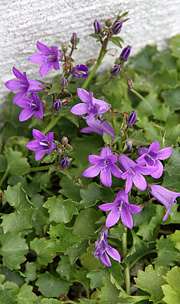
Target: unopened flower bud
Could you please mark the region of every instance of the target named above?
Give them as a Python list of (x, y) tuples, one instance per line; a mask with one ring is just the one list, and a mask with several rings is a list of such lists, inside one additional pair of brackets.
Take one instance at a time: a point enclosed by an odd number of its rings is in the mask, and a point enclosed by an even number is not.
[(68, 48), (68, 46), (64, 45), (63, 44), (62, 50), (65, 54), (66, 53)]
[(67, 81), (65, 77), (62, 77), (60, 83), (62, 87), (62, 88), (66, 88), (67, 86)]
[(127, 79), (127, 84), (130, 91), (132, 89), (134, 85), (132, 79), (128, 78)]
[(130, 54), (131, 50), (132, 47), (128, 45), (128, 46), (123, 49), (121, 53), (119, 58), (121, 62), (123, 62), (127, 61), (128, 58)]
[(68, 138), (64, 136), (63, 137), (61, 141), (61, 142), (63, 145), (67, 145), (68, 143)]
[(132, 141), (127, 141), (127, 144), (129, 148), (129, 151), (131, 151), (132, 145)]
[(94, 29), (96, 34), (99, 34), (101, 30), (100, 22), (97, 20), (95, 20), (93, 24), (94, 25)]
[(105, 23), (106, 26), (109, 27), (113, 24), (112, 23), (111, 19), (107, 19)]
[(62, 169), (63, 169), (69, 165), (69, 162), (68, 157), (63, 157), (60, 163), (61, 170)]
[(71, 103), (71, 99), (69, 97), (65, 97), (65, 98), (61, 100), (62, 105), (65, 106), (69, 105)]
[(119, 65), (117, 64), (116, 63), (111, 71), (111, 75), (114, 76), (116, 76), (120, 71), (121, 69)]
[(58, 153), (60, 154), (64, 153), (63, 152), (61, 148), (58, 148)]
[(112, 28), (112, 30), (115, 35), (119, 33), (122, 27), (123, 22), (121, 21), (123, 20), (119, 20), (116, 22), (115, 23)]
[(137, 111), (135, 111), (133, 110), (130, 114), (127, 119), (127, 125), (130, 126), (134, 124), (136, 120), (137, 116)]
[(73, 33), (71, 37), (71, 40), (70, 41), (72, 45), (75, 45), (77, 42), (77, 34), (75, 33)]
[(61, 103), (60, 99), (55, 99), (53, 106), (53, 107), (56, 112), (60, 112), (59, 111), (61, 108), (62, 103)]

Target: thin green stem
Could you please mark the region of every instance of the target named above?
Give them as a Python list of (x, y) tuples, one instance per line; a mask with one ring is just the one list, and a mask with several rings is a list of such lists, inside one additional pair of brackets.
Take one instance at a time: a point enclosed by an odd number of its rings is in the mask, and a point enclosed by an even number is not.
[(54, 117), (54, 115), (51, 119), (51, 120), (47, 126), (43, 129), (42, 133), (46, 134), (47, 133), (55, 126), (61, 117), (61, 116)]
[(53, 166), (51, 165), (45, 165), (47, 166), (34, 167), (30, 168), (29, 171), (30, 172), (43, 171), (48, 170)]
[(108, 41), (109, 40), (105, 40), (102, 46), (100, 51), (99, 56), (96, 63), (88, 77), (84, 83), (82, 87), (84, 89), (86, 89), (93, 77), (97, 69), (101, 63), (106, 53), (106, 49)]
[(129, 269), (130, 269), (141, 259), (145, 256), (152, 253), (157, 253), (157, 249), (153, 249), (151, 250), (150, 250), (146, 252), (145, 252), (140, 255), (130, 264)]
[(11, 168), (7, 167), (6, 171), (5, 171), (3, 176), (2, 177), (0, 181), (0, 189), (4, 181), (8, 175), (8, 174), (10, 170), (10, 169)]
[[(129, 296), (131, 294), (130, 287), (130, 270), (129, 265), (125, 264), (124, 272), (125, 274), (125, 280), (126, 288), (126, 292)], [(127, 227), (126, 230), (123, 234), (122, 237), (122, 244), (123, 254), (123, 258), (125, 258), (127, 254)]]
[(99, 85), (93, 88), (92, 91), (95, 92), (96, 91), (108, 83), (109, 83), (112, 78), (109, 78), (108, 80), (103, 83), (102, 83)]
[(142, 100), (146, 102), (147, 102), (145, 98), (138, 92), (134, 89), (132, 87), (131, 92), (132, 92)]

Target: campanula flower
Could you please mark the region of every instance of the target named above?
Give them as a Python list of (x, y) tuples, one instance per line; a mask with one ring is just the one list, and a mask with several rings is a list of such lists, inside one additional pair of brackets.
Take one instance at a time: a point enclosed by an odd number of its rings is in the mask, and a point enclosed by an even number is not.
[(119, 20), (117, 21), (116, 21), (112, 28), (112, 30), (114, 34), (118, 34), (120, 31), (122, 27), (123, 22), (121, 21), (123, 20)]
[(31, 93), (30, 96), (30, 98), (26, 97), (23, 97), (15, 103), (18, 105), (18, 106), (24, 108), (21, 112), (19, 116), (19, 121), (23, 121), (27, 120), (33, 115), (38, 119), (42, 119), (43, 117), (43, 104), (40, 100), (36, 93)]
[(119, 160), (120, 167), (122, 168), (124, 172), (121, 176), (122, 180), (126, 180), (125, 192), (127, 193), (131, 190), (132, 186), (132, 184), (133, 182), (135, 186), (142, 191), (144, 191), (147, 187), (147, 183), (145, 179), (142, 175), (151, 175), (156, 169), (152, 167), (147, 166), (145, 167), (142, 166), (137, 164), (127, 156), (125, 155), (120, 155), (118, 160)]
[(106, 222), (106, 227), (108, 227), (108, 228), (116, 224), (120, 217), (124, 225), (131, 229), (133, 226), (133, 220), (131, 214), (136, 214), (140, 212), (141, 210), (141, 208), (140, 207), (129, 203), (128, 196), (128, 195), (124, 190), (120, 190), (117, 194), (115, 199), (113, 203), (107, 203), (99, 206), (99, 208), (103, 211), (111, 211), (107, 217)]
[(115, 134), (114, 129), (110, 126), (108, 122), (101, 122), (101, 120), (97, 119), (96, 120), (93, 116), (92, 118), (86, 119), (86, 123), (88, 124), (88, 127), (82, 128), (80, 132), (85, 133), (96, 133), (102, 136), (104, 132), (108, 133), (114, 140)]
[(107, 187), (111, 187), (112, 183), (112, 179), (111, 174), (112, 174), (117, 177), (120, 178), (122, 174), (122, 172), (115, 164), (117, 161), (117, 155), (112, 155), (111, 149), (106, 147), (101, 149), (100, 156), (94, 155), (89, 155), (89, 162), (95, 166), (93, 166), (85, 170), (82, 175), (85, 177), (91, 178), (97, 176), (100, 172), (100, 179), (103, 184)]
[(121, 69), (119, 65), (117, 64), (115, 64), (111, 71), (111, 75), (113, 76), (117, 76), (117, 75), (120, 71)]
[(63, 157), (60, 163), (60, 165), (61, 169), (62, 169), (66, 168), (69, 164), (69, 162), (68, 157)]
[(126, 61), (127, 61), (128, 58), (130, 54), (131, 50), (132, 47), (128, 45), (128, 46), (125, 47), (122, 51), (119, 58), (121, 62), (122, 63)]
[(72, 69), (72, 73), (74, 77), (79, 78), (84, 77), (82, 78), (87, 78), (88, 76), (88, 72), (87, 74), (88, 69), (87, 66), (82, 64), (83, 65), (77, 65)]
[(99, 34), (101, 30), (100, 22), (97, 20), (95, 20), (93, 24), (94, 26), (95, 34)]
[(159, 178), (162, 176), (163, 172), (163, 165), (160, 160), (163, 160), (169, 158), (172, 153), (173, 150), (172, 147), (169, 147), (159, 150), (159, 145), (158, 141), (154, 141), (150, 146), (149, 149), (145, 147), (143, 147), (138, 150), (138, 154), (141, 155), (136, 161), (139, 164), (143, 165), (147, 164), (148, 166), (152, 166), (156, 168), (155, 172), (154, 172), (150, 175), (154, 178)]
[(90, 92), (90, 93), (83, 89), (78, 88), (77, 91), (77, 93), (79, 97), (83, 102), (83, 103), (76, 104), (76, 105), (72, 107), (71, 112), (76, 115), (81, 115), (86, 114), (88, 115), (84, 118), (89, 118), (94, 116), (98, 114), (101, 119), (103, 113), (107, 112), (109, 109), (109, 104), (102, 100), (99, 100), (93, 97), (93, 92)]
[(137, 111), (135, 111), (133, 110), (129, 115), (127, 119), (127, 124), (128, 126), (132, 126), (135, 122), (137, 117)]
[(61, 108), (62, 104), (60, 100), (61, 99), (55, 99), (54, 102), (53, 107), (56, 112), (60, 112), (59, 111)]
[(27, 93), (32, 92), (37, 92), (43, 90), (43, 88), (39, 86), (43, 84), (42, 83), (38, 81), (28, 79), (25, 72), (23, 74), (18, 70), (14, 67), (13, 68), (13, 72), (17, 79), (13, 79), (6, 82), (5, 85), (9, 90), (15, 91), (19, 92), (14, 96), (13, 100), (13, 104), (16, 104), (23, 96), (27, 96)]
[(95, 243), (95, 251), (93, 252), (95, 257), (96, 258), (100, 258), (101, 261), (105, 266), (110, 267), (111, 267), (111, 263), (109, 258), (108, 255), (119, 262), (120, 262), (121, 258), (119, 252), (115, 249), (111, 247), (108, 243), (107, 238), (108, 234), (108, 230), (106, 230), (103, 228), (100, 233), (99, 236), (99, 241), (98, 239)]
[(50, 48), (48, 47), (44, 44), (38, 41), (37, 42), (37, 46), (38, 50), (42, 53), (38, 53), (34, 54), (27, 59), (32, 62), (37, 64), (42, 63), (42, 64), (39, 70), (39, 73), (41, 77), (45, 75), (50, 71), (50, 70), (52, 66), (55, 70), (59, 70), (60, 69), (59, 62), (62, 58), (61, 55), (63, 54), (59, 51), (57, 46), (53, 46)]
[(27, 148), (33, 151), (36, 151), (35, 156), (35, 160), (37, 161), (42, 158), (45, 154), (45, 153), (49, 154), (52, 150), (55, 150), (56, 146), (53, 140), (54, 140), (54, 132), (50, 132), (45, 135), (43, 133), (36, 129), (33, 129), (32, 133), (34, 138), (37, 140), (29, 142), (26, 146)]
[(170, 211), (170, 208), (172, 204), (174, 207), (176, 200), (176, 198), (180, 196), (180, 193), (177, 193), (169, 190), (159, 185), (151, 184), (150, 186), (149, 184), (149, 189), (148, 189), (151, 195), (157, 199), (161, 204), (163, 204), (167, 211), (163, 219), (164, 222), (167, 218)]

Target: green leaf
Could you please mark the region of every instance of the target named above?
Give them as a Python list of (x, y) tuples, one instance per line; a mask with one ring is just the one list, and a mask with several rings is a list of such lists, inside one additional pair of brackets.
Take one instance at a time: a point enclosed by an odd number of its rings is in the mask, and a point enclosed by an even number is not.
[(14, 151), (10, 148), (7, 148), (5, 153), (7, 158), (8, 166), (9, 169), (10, 167), (10, 172), (19, 176), (21, 176), (29, 171), (30, 166), (27, 160), (27, 158), (23, 157), (22, 153), (18, 151)]
[(0, 155), (0, 172), (2, 172), (6, 171), (7, 165), (7, 163), (6, 156), (2, 155)]
[(173, 189), (175, 191), (180, 192), (180, 186), (179, 179), (179, 175), (171, 175), (171, 176), (166, 172), (164, 172), (164, 174), (163, 183), (160, 185), (166, 188)]
[(88, 240), (83, 239), (81, 242), (82, 243), (79, 243), (69, 248), (68, 249), (67, 251), (71, 265), (73, 265), (77, 259), (81, 257), (87, 250), (88, 246)]
[(12, 271), (8, 268), (3, 266), (1, 266), (0, 271), (1, 274), (5, 275), (5, 281), (8, 281), (13, 282), (19, 286), (19, 287), (23, 285), (24, 283), (24, 279), (22, 273), (20, 276), (19, 272)]
[(21, 288), (19, 293), (18, 294), (17, 298), (18, 302), (18, 304), (25, 304), (23, 303), (29, 304), (33, 304), (37, 303), (38, 298), (35, 294), (35, 293), (32, 292), (33, 287), (26, 284), (24, 284)]
[(90, 208), (88, 209), (82, 210), (78, 216), (77, 217), (74, 224), (74, 230), (73, 228), (74, 233), (79, 235), (82, 238), (88, 238), (95, 237), (96, 235), (96, 231), (99, 227), (99, 224), (96, 223), (100, 218), (102, 216), (102, 212), (100, 211), (95, 211), (94, 209)]
[[(146, 299), (148, 300), (149, 298), (149, 296), (131, 296), (127, 294), (126, 293), (124, 290), (121, 290), (119, 297), (119, 301), (118, 304), (124, 304), (122, 303), (129, 304), (142, 303), (142, 301)], [(150, 301), (146, 302), (149, 303), (149, 302)]]
[(21, 238), (21, 234), (20, 233), (15, 235), (13, 233), (7, 232), (7, 233), (2, 235), (1, 238), (1, 242), (2, 246), (0, 249), (0, 253), (3, 257), (3, 265), (7, 267), (11, 270), (20, 268), (20, 264), (24, 262), (27, 259), (23, 256), (27, 254), (28, 250), (28, 246), (25, 240)]
[(95, 258), (93, 252), (95, 249), (95, 248), (94, 244), (90, 244), (90, 246), (88, 248), (87, 253), (84, 253), (80, 259), (81, 263), (84, 267), (90, 271), (91, 271), (100, 267), (101, 265), (98, 258)]
[(150, 299), (148, 299), (154, 303), (154, 304), (161, 303), (162, 303), (162, 299), (163, 295), (161, 288), (161, 285), (165, 282), (162, 276), (165, 275), (166, 271), (163, 267), (159, 267), (155, 269), (154, 270), (152, 265), (150, 265), (145, 268), (145, 271), (139, 270), (138, 273), (138, 277), (134, 279), (137, 287), (145, 291), (151, 295)]
[(35, 230), (36, 234), (41, 236), (45, 234), (49, 226), (49, 220), (48, 211), (47, 209), (42, 207), (44, 202), (44, 197), (41, 195), (37, 194), (35, 195), (34, 195), (32, 199), (32, 203), (38, 208), (35, 212), (32, 219), (33, 219), (33, 226)]
[(157, 48), (158, 47), (154, 46), (147, 45), (139, 54), (134, 57), (131, 57), (130, 60), (130, 65), (132, 62), (133, 67), (139, 72), (147, 74), (151, 74), (154, 70), (155, 68), (159, 69), (160, 66), (157, 66), (155, 67), (152, 62), (152, 58), (157, 52)]
[(51, 95), (55, 93), (60, 93), (62, 91), (62, 87), (60, 85), (56, 84), (57, 85), (53, 85), (51, 89), (49, 90), (48, 95)]
[(179, 177), (180, 167), (180, 148), (178, 147), (174, 149), (173, 150), (173, 151), (171, 155), (167, 164), (165, 165), (164, 170), (167, 171), (170, 176), (173, 175), (178, 175)]
[(59, 223), (63, 222), (66, 223), (70, 222), (74, 214), (77, 214), (78, 212), (76, 206), (78, 204), (69, 199), (65, 200), (63, 200), (62, 196), (59, 196), (57, 197), (54, 196), (49, 198), (48, 199), (43, 206), (48, 209), (49, 214), (49, 218), (51, 222)]
[(103, 135), (103, 139), (105, 143), (110, 144), (111, 144), (113, 140), (111, 135), (107, 134), (109, 133), (104, 132)]
[(58, 191), (61, 193), (66, 197), (73, 200), (74, 201), (79, 202), (81, 200), (80, 193), (80, 186), (74, 183), (69, 177), (65, 176), (63, 176), (60, 181), (60, 185), (62, 189)]
[(111, 260), (111, 267), (108, 268), (108, 270), (110, 274), (110, 279), (111, 283), (115, 285), (118, 289), (121, 289), (120, 285), (121, 286), (122, 286), (124, 282), (123, 271), (122, 273), (123, 269), (123, 268), (119, 262), (112, 259)]
[(47, 240), (47, 248), (53, 249), (53, 252), (66, 252), (68, 248), (80, 242), (80, 238), (76, 235), (74, 234), (72, 229), (70, 228), (66, 228), (64, 224), (62, 223), (59, 224), (53, 227), (51, 224), (48, 234), (49, 234), (51, 238), (48, 242)]
[(103, 279), (104, 277), (108, 277), (109, 275), (109, 270), (108, 272), (107, 268), (103, 268), (105, 269), (98, 269), (90, 271), (87, 275), (87, 276), (90, 280), (90, 285), (92, 289), (97, 288), (102, 288), (100, 287), (104, 286)]
[(138, 117), (141, 117), (145, 116), (149, 117), (149, 116), (153, 115), (156, 110), (161, 104), (161, 103), (158, 98), (157, 94), (153, 93), (149, 93), (148, 95), (141, 100), (140, 101), (136, 109), (138, 114)]
[(35, 281), (37, 277), (36, 269), (36, 265), (33, 263), (27, 262), (25, 266), (26, 268), (24, 273), (22, 274), (25, 276), (25, 280), (27, 284), (31, 281)]
[(169, 266), (174, 266), (175, 262), (179, 260), (180, 256), (180, 252), (175, 248), (175, 244), (172, 242), (171, 237), (169, 237), (165, 239), (164, 236), (160, 236), (162, 237), (158, 240), (157, 241), (157, 245), (156, 245), (158, 252), (158, 257), (154, 260), (154, 264), (157, 266), (163, 266), (167, 268)]
[(100, 303), (103, 304), (118, 304), (118, 301), (119, 291), (116, 287), (116, 286), (111, 283), (109, 278), (105, 277), (104, 276), (103, 281), (104, 287), (102, 287), (100, 293), (99, 292), (99, 297), (101, 301)]
[(64, 278), (68, 280), (69, 281), (73, 281), (76, 275), (76, 273), (78, 266), (75, 264), (71, 265), (69, 259), (69, 257), (67, 256), (61, 256), (61, 259), (56, 269), (57, 273), (62, 277), (60, 278)]
[(5, 196), (8, 202), (15, 210), (15, 211), (9, 214), (4, 214), (2, 217), (3, 221), (2, 224), (4, 231), (5, 232), (10, 231), (14, 232), (18, 232), (24, 229), (27, 229), (32, 227), (32, 217), (37, 208), (29, 201), (26, 194), (22, 188), (21, 184), (20, 183), (13, 187), (8, 186), (7, 190), (5, 192), (4, 190)]
[[(17, 304), (16, 297), (19, 291), (19, 286), (12, 282), (5, 282), (4, 284), (0, 284), (0, 303), (3, 304)], [(0, 279), (3, 283), (4, 279), (4, 276), (2, 275), (1, 274)]]
[(41, 300), (42, 301), (38, 304), (63, 304), (63, 302), (56, 299), (46, 299), (48, 298)]
[(144, 146), (145, 145), (149, 145), (150, 143), (143, 132), (143, 130), (137, 130), (139, 131), (135, 131), (132, 135), (130, 139), (131, 140), (133, 144), (138, 145)]
[(37, 257), (36, 261), (41, 265), (47, 265), (48, 263), (52, 263), (52, 262), (54, 258), (54, 253), (53, 255), (47, 247), (46, 249), (47, 244), (46, 243), (46, 238), (40, 238), (42, 239), (34, 238), (30, 243), (30, 248), (36, 252), (37, 256)]
[(180, 143), (180, 124), (178, 124), (172, 128), (168, 128), (167, 130), (166, 143), (167, 141), (169, 146), (176, 145), (174, 146), (178, 145), (179, 141)]
[(170, 43), (169, 48), (171, 49), (172, 53), (172, 55), (178, 58), (180, 58), (180, 51), (179, 47), (180, 43), (180, 35), (177, 35), (175, 36), (170, 39)]
[(37, 285), (40, 292), (41, 292), (43, 296), (48, 297), (54, 297), (58, 298), (63, 294), (67, 294), (69, 290), (69, 288), (71, 284), (65, 280), (61, 279), (58, 278), (52, 275), (48, 272), (47, 272), (43, 274), (40, 274), (37, 281), (36, 282), (36, 287)]
[(154, 108), (154, 115), (153, 115), (155, 119), (162, 121), (166, 122), (165, 121), (167, 120), (168, 116), (172, 114), (174, 112), (169, 108), (171, 107), (164, 105), (166, 104), (162, 104), (159, 108), (155, 110)]
[(112, 190), (109, 188), (104, 187), (99, 185), (96, 183), (90, 183), (87, 188), (83, 189), (80, 190), (80, 194), (82, 199), (80, 202), (85, 208), (90, 207), (96, 204), (97, 202), (102, 200), (104, 203), (107, 202), (111, 202), (114, 200), (114, 196)]
[(166, 276), (163, 276), (163, 278), (168, 284), (163, 285), (162, 288), (163, 292), (165, 296), (163, 299), (164, 302), (168, 304), (179, 304), (180, 302), (180, 288), (179, 290), (180, 282), (180, 268), (176, 266), (167, 272)]
[(175, 87), (177, 88), (165, 90), (162, 93), (163, 98), (164, 96), (165, 101), (165, 105), (171, 106), (170, 107), (174, 110), (179, 110), (180, 108), (179, 96), (180, 94), (180, 86)]
[(112, 37), (108, 39), (110, 40), (109, 41), (113, 42), (114, 44), (121, 48), (122, 48), (122, 46), (120, 42), (121, 41), (123, 40), (119, 37)]
[(165, 68), (161, 69), (163, 70), (153, 73), (150, 77), (150, 79), (149, 79), (155, 92), (159, 93), (162, 90), (170, 89), (174, 88), (178, 85), (177, 78), (177, 73), (175, 70), (171, 71), (169, 71)]

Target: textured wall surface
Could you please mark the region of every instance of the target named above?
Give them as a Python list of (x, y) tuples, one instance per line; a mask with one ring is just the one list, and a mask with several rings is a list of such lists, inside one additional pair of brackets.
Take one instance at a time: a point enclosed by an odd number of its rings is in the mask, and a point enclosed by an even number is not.
[[(12, 67), (14, 66), (22, 72), (26, 71), (28, 78), (32, 79), (40, 77), (38, 73), (39, 66), (29, 62), (27, 59), (30, 55), (37, 52), (36, 45), (37, 40), (50, 46), (55, 45), (60, 46), (62, 43), (67, 44), (71, 36), (72, 32), (77, 32), (80, 42), (75, 57), (76, 63), (83, 63), (90, 58), (96, 58), (99, 49), (95, 43), (95, 39), (87, 36), (93, 32), (93, 21), (98, 18), (101, 23), (108, 18), (114, 18), (120, 10), (124, 11), (128, 10), (130, 19), (123, 25), (122, 36), (125, 42), (125, 45), (129, 44), (133, 46), (132, 54), (135, 54), (147, 44), (158, 44), (159, 49), (165, 48), (167, 44), (167, 39), (180, 32), (180, 0), (105, 0), (22, 0), (0, 0), (0, 9), (1, 13), (0, 24), (0, 60), (1, 64), (0, 83), (0, 103), (4, 102), (2, 98), (10, 92), (5, 88), (4, 82), (13, 78)], [(107, 55), (104, 67), (107, 68), (113, 65), (114, 59), (111, 55)], [(50, 77), (54, 73), (48, 73)]]

